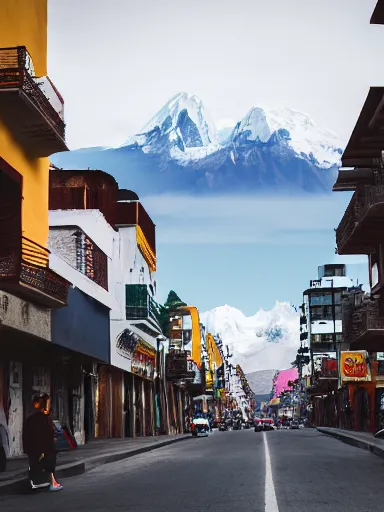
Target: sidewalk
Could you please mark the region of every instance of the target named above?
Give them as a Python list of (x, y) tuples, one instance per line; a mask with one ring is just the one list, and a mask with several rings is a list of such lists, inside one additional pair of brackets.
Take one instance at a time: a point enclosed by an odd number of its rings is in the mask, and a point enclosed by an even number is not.
[[(56, 472), (58, 479), (82, 474), (98, 466), (121, 460), (184, 440), (191, 438), (191, 435), (179, 434), (181, 435), (147, 437), (119, 439), (94, 440), (73, 450), (58, 453), (57, 458), (57, 467)], [(0, 495), (15, 492), (22, 492), (26, 486), (26, 479), (28, 463), (26, 456), (7, 459), (7, 467), (6, 471), (0, 474)]]
[(366, 450), (384, 459), (384, 440), (375, 438), (372, 433), (360, 432), (346, 430), (334, 428), (324, 427), (317, 427), (317, 430), (322, 433), (336, 438), (341, 441), (352, 446)]

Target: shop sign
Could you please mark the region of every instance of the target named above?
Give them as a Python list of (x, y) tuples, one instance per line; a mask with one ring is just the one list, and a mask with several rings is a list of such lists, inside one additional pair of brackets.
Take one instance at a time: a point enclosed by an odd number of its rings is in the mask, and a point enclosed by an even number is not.
[(368, 358), (368, 353), (365, 351), (356, 351), (352, 352), (341, 352), (340, 357), (340, 368), (341, 380), (342, 382), (355, 381), (370, 381), (371, 379), (370, 369), (367, 362)]
[(149, 345), (140, 340), (140, 342), (136, 350), (133, 355), (132, 360), (132, 373), (144, 378), (148, 379), (153, 380), (155, 371), (156, 359), (156, 351)]
[(338, 375), (337, 360), (333, 358), (323, 358), (321, 364), (320, 380), (321, 379), (337, 379)]

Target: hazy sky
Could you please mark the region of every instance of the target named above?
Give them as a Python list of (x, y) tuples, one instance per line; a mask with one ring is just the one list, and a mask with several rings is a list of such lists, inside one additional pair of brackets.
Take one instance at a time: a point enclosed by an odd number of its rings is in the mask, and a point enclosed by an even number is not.
[(156, 275), (159, 301), (164, 301), (170, 288), (174, 288), (184, 300), (197, 306), (203, 311), (225, 304), (236, 307), (248, 315), (255, 314), (260, 307), (271, 309), (277, 300), (290, 302), (296, 305), (301, 304), (303, 291), (309, 286), (309, 280), (317, 278), (317, 267), (325, 263), (347, 263), (349, 276), (364, 284), (368, 283), (368, 265), (366, 256), (354, 256), (342, 257), (335, 255), (335, 230), (351, 197), (348, 193), (337, 193), (327, 196), (313, 196), (309, 198), (286, 198), (266, 197), (261, 199), (239, 197), (225, 198), (165, 197), (147, 197), (144, 204), (157, 224), (158, 268)]
[(117, 145), (136, 132), (176, 93), (183, 91), (198, 94), (215, 121), (228, 118), (237, 121), (254, 105), (275, 107), (286, 106), (308, 113), (319, 124), (334, 131), (345, 141), (349, 137), (370, 85), (383, 85), (384, 68), (381, 64), (384, 45), (384, 29), (380, 26), (370, 26), (369, 22), (376, 0), (166, 0), (155, 0), (49, 0), (49, 74), (65, 98), (68, 141), (72, 148), (99, 145)]
[[(384, 42), (384, 28), (368, 23), (377, 0), (141, 0), (49, 0), (49, 74), (65, 98), (67, 139), (71, 148), (101, 145), (117, 145), (139, 130), (172, 96), (181, 91), (198, 94), (216, 123), (224, 119), (239, 121), (253, 105), (269, 107), (285, 106), (308, 113), (317, 123), (336, 132), (342, 140), (347, 141), (371, 85), (384, 85), (384, 69), (382, 65)], [(254, 314), (260, 307), (271, 308), (277, 299), (300, 303), (303, 291), (317, 274), (317, 265), (336, 261), (334, 228), (338, 225), (349, 199), (345, 194), (333, 194), (332, 199), (320, 197), (307, 201), (273, 199), (255, 200), (229, 199), (146, 198), (145, 206), (157, 225), (159, 299), (164, 300), (170, 288), (176, 289), (182, 298), (204, 310), (226, 303), (239, 308), (246, 314)], [(344, 261), (351, 263), (350, 274), (367, 283), (367, 266), (364, 257), (351, 257)]]

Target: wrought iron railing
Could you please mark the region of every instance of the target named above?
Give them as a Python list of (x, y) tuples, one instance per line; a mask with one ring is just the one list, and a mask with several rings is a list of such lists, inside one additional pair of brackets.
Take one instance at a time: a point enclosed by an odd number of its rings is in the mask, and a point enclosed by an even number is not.
[(49, 251), (45, 248), (25, 237), (22, 237), (21, 250), (21, 254), (15, 252), (11, 253), (7, 256), (0, 257), (0, 282), (9, 283), (21, 283), (41, 292), (64, 304), (67, 302), (69, 283), (49, 268)]
[(83, 231), (79, 230), (76, 233), (76, 258), (77, 270), (78, 270), (100, 286), (108, 291), (108, 260), (106, 255)]
[[(0, 90), (21, 89), (31, 101), (51, 122), (62, 139), (65, 139), (65, 124), (63, 118), (63, 113), (64, 101), (48, 77), (38, 78), (34, 77), (34, 72), (32, 60), (25, 46), (11, 48), (0, 48)], [(50, 99), (46, 95), (49, 94)]]

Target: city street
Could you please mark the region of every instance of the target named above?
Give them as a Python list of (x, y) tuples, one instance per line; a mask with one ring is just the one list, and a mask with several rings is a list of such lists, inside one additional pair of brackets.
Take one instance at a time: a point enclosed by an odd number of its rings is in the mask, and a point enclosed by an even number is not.
[[(202, 512), (206, 510), (217, 512), (249, 511), (256, 512), (346, 512), (367, 512), (381, 510), (384, 497), (382, 482), (384, 461), (364, 451), (347, 445), (312, 430), (305, 429), (298, 431), (277, 431), (264, 434), (247, 431), (216, 432), (209, 438), (192, 439), (117, 463), (102, 466), (82, 476), (63, 480), (64, 490), (56, 494), (42, 493), (31, 495), (11, 496), (0, 498), (1, 512), (38, 510), (42, 512), (114, 511), (145, 512)], [(268, 447), (266, 451), (264, 438)]]

